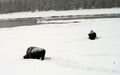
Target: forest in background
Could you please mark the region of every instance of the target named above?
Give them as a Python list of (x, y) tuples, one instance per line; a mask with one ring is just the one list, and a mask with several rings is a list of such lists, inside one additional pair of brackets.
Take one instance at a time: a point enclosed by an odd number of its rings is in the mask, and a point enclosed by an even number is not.
[(33, 12), (37, 10), (40, 11), (58, 10), (56, 11), (64, 10), (73, 10), (84, 9), (88, 9), (103, 8), (107, 8), (120, 7), (120, 0), (0, 0), (0, 12), (1, 14), (6, 13), (20, 12), (31, 11)]

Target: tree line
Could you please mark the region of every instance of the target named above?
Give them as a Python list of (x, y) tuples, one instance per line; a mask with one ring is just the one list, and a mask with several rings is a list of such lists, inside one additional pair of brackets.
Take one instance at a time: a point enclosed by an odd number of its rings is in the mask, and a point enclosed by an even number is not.
[(83, 9), (87, 9), (102, 8), (109, 8), (116, 7), (120, 7), (120, 0), (0, 0), (0, 12), (1, 14), (4, 13), (20, 12), (29, 11), (33, 11), (33, 12), (37, 10), (40, 11), (56, 10), (58, 11), (61, 10), (74, 10)]

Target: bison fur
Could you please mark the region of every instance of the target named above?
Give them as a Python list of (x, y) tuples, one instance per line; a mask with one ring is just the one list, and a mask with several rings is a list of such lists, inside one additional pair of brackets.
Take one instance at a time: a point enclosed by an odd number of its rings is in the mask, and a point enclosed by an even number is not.
[(39, 59), (44, 60), (45, 56), (46, 50), (42, 48), (35, 47), (31, 46), (33, 47), (29, 47), (26, 52), (26, 55), (23, 56), (24, 59), (31, 59), (29, 58), (34, 59)]
[(96, 39), (97, 34), (96, 34), (92, 29), (88, 35), (90, 40), (92, 40)]

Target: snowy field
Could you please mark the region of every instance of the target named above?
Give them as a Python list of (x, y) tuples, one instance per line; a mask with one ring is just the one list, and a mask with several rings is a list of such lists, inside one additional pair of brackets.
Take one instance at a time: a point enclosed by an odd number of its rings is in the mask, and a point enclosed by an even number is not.
[[(0, 75), (51, 75), (100, 75), (120, 75), (120, 24), (120, 18), (108, 18), (106, 19), (90, 19), (84, 20), (86, 19), (70, 20), (65, 20), (68, 22), (70, 21), (70, 23), (62, 24), (49, 24), (32, 26), (28, 26), (9, 28), (0, 28)], [(26, 51), (29, 46), (35, 46), (43, 48), (47, 51), (45, 60), (44, 61), (33, 59), (23, 59), (23, 55), (25, 55)], [(89, 40), (87, 35), (92, 28), (97, 34), (98, 35), (98, 39), (94, 40)], [(71, 21), (80, 21), (77, 23), (72, 23)]]

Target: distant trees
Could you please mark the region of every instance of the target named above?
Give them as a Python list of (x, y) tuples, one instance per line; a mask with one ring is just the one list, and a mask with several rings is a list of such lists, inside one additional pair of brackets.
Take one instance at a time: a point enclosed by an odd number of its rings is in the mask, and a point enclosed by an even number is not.
[(116, 7), (120, 7), (120, 0), (0, 0), (0, 13), (10, 13), (15, 12), (30, 11), (34, 11), (38, 10), (41, 11), (45, 10), (43, 11), (54, 10), (71, 10), (75, 9), (74, 10), (82, 8), (83, 9), (99, 8), (109, 8)]

